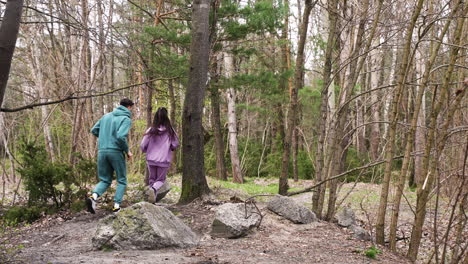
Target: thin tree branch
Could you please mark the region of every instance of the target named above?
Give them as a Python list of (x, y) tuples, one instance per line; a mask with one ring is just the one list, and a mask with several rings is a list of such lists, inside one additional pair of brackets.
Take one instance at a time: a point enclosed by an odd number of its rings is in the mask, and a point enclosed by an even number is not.
[[(373, 167), (381, 164), (385, 162), (385, 160), (380, 160), (360, 167), (354, 168), (345, 172), (339, 174), (324, 180), (310, 187), (297, 191), (288, 193), (287, 196), (291, 196), (311, 191), (317, 187), (329, 181), (340, 178), (349, 174), (356, 171), (365, 169)], [(405, 156), (398, 156), (393, 158), (393, 160), (395, 160), (403, 158)]]
[(150, 17), (154, 19), (154, 15), (150, 12), (146, 10), (132, 1), (131, 0), (127, 0), (128, 2), (142, 11), (146, 14), (150, 16)]
[(141, 83), (133, 84), (128, 86), (122, 87), (112, 90), (100, 93), (81, 96), (73, 96), (73, 93), (66, 97), (57, 100), (39, 103), (27, 105), (21, 107), (15, 108), (0, 108), (0, 112), (16, 112), (28, 109), (31, 109), (35, 107), (47, 105), (56, 104), (71, 100), (90, 98), (103, 96), (114, 93), (118, 91), (119, 91), (131, 88), (159, 80), (163, 80), (176, 79), (180, 77), (170, 77), (168, 78), (155, 78)]

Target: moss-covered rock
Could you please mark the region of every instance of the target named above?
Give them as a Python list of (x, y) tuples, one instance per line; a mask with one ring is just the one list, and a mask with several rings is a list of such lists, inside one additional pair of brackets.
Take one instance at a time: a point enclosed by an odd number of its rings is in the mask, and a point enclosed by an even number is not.
[(199, 240), (195, 233), (170, 211), (162, 207), (145, 202), (140, 202), (130, 207), (123, 209), (117, 214), (108, 216), (100, 220), (95, 236), (92, 239), (93, 245), (97, 248), (110, 248), (118, 250), (129, 249), (154, 249), (170, 247), (188, 247), (197, 245)]

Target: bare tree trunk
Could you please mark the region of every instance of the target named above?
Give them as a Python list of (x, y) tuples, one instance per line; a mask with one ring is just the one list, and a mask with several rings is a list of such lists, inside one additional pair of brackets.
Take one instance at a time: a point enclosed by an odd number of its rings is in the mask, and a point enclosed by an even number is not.
[[(174, 83), (172, 79), (171, 79), (169, 80), (168, 81), (168, 86), (169, 102), (170, 108), (169, 110), (171, 123), (175, 131), (177, 131), (177, 127), (176, 112), (177, 111), (176, 106), (176, 99), (174, 89)], [(171, 172), (174, 173), (177, 171), (177, 151), (173, 151), (172, 153), (173, 159), (172, 158), (173, 161), (171, 165)]]
[[(240, 166), (240, 162), (238, 153), (237, 130), (237, 119), (235, 105), (236, 97), (236, 93), (235, 88), (229, 87), (226, 92), (227, 105), (228, 125), (229, 148), (231, 160), (232, 174), (233, 178), (233, 182), (238, 183), (243, 183), (243, 177), (242, 172)], [(232, 55), (224, 54), (224, 58), (225, 74), (228, 79), (232, 78), (234, 70), (234, 60)]]
[[(430, 77), (430, 72), (434, 63), (440, 47), (442, 43), (438, 41), (436, 42), (431, 42), (430, 51), (430, 57), (425, 64), (425, 70), (422, 79), (421, 85), (418, 90), (415, 103), (415, 107), (412, 120), (410, 130), (407, 134), (407, 138), (404, 157), (402, 167), (396, 189), (396, 193), (394, 197), (392, 212), (392, 217), (389, 236), (390, 236), (390, 248), (394, 251), (396, 251), (396, 235), (401, 198), (403, 193), (404, 187), (409, 169), (410, 160), (417, 126), (421, 121), (419, 121), (421, 107), (426, 87)], [(442, 41), (450, 25), (451, 19), (448, 19), (438, 39)], [(457, 10), (459, 5), (462, 3), (458, 1), (454, 10)]]
[[(36, 54), (35, 56), (31, 56), (32, 71), (35, 81), (35, 83), (38, 89), (39, 97), (43, 103), (46, 99), (47, 93), (46, 84), (46, 80), (42, 71), (43, 66), (44, 64), (38, 58), (44, 57), (40, 50), (34, 46), (31, 49), (31, 54)], [(49, 124), (49, 115), (47, 112), (47, 106), (41, 106), (41, 116), (42, 130), (44, 134), (44, 137), (46, 149), (52, 161), (56, 160), (55, 159), (55, 153), (52, 136)]]
[(208, 77), (209, 56), (210, 52), (209, 29), (210, 0), (194, 0), (192, 10), (192, 36), (190, 64), (189, 79), (184, 102), (184, 107), (182, 119), (182, 137), (183, 141), (182, 148), (183, 172), (182, 177), (182, 189), (179, 203), (188, 203), (199, 197), (201, 197), (210, 192), (206, 179), (204, 169), (204, 146), (202, 121), (205, 90)]
[[(374, 19), (368, 39), (364, 41), (364, 36), (365, 26), (369, 9), (369, 1), (365, 0), (362, 4), (359, 26), (358, 26), (355, 44), (352, 51), (351, 57), (351, 61), (349, 65), (350, 71), (346, 85), (340, 94), (340, 108), (337, 112), (337, 120), (331, 125), (332, 132), (330, 147), (330, 159), (325, 164), (325, 170), (327, 173), (327, 178), (340, 173), (344, 168), (344, 162), (347, 153), (346, 151), (349, 139), (345, 135), (345, 131), (347, 119), (347, 115), (349, 106), (348, 102), (356, 85), (360, 72), (363, 67), (366, 56), (360, 56), (364, 45), (364, 55), (369, 52), (378, 24), (382, 7), (382, 0), (378, 4), (377, 10), (374, 15)], [(334, 217), (336, 200), (337, 180), (332, 180), (329, 184), (329, 194), (327, 214), (325, 219), (330, 220)]]
[[(370, 83), (371, 89), (379, 87), (381, 74), (384, 70), (384, 67), (381, 67), (384, 61), (383, 54), (380, 52), (376, 51), (371, 53), (370, 60), (371, 68), (370, 79), (371, 79)], [(372, 160), (377, 160), (379, 156), (380, 127), (378, 123), (374, 123), (371, 125), (370, 140), (370, 156)], [(371, 122), (376, 122), (380, 121), (379, 102), (379, 92), (375, 91), (370, 94), (371, 104), (371, 109), (370, 114), (371, 118)]]
[(11, 175), (8, 175), (7, 178), (11, 183), (11, 181), (15, 182), (16, 181), (15, 172), (15, 163), (14, 158), (9, 148), (8, 143), (8, 136), (7, 132), (8, 130), (5, 123), (4, 113), (0, 112), (0, 132), (1, 140), (7, 156), (8, 156), (10, 163), (10, 171)]
[[(442, 107), (445, 102), (456, 61), (458, 53), (462, 44), (461, 39), (465, 18), (468, 11), (468, 2), (465, 2), (464, 7), (460, 10), (460, 15), (453, 36), (455, 45), (451, 47), (450, 58), (441, 88), (439, 100), (433, 108), (431, 112), (431, 118), (426, 141), (426, 148), (424, 156), (423, 169), (423, 175), (426, 175), (422, 186), (418, 186), (417, 197), (416, 214), (413, 226), (409, 248), (407, 255), (411, 260), (416, 261), (421, 240), (423, 225), (425, 221), (426, 209), (426, 205), (434, 182), (437, 174), (436, 169), (438, 161), (446, 142), (448, 134), (448, 127), (453, 117), (454, 113), (468, 88), (468, 79), (462, 88), (456, 91), (454, 100), (452, 99), (447, 112), (447, 116), (442, 127), (438, 133), (437, 139), (440, 139), (438, 143), (436, 141), (436, 130), (437, 120)], [(433, 145), (436, 145), (435, 154), (431, 154)]]
[[(326, 178), (325, 176), (324, 163), (327, 158), (325, 151), (325, 142), (327, 122), (328, 102), (328, 95), (329, 87), (332, 81), (331, 75), (333, 56), (333, 52), (337, 39), (336, 30), (337, 32), (337, 21), (338, 17), (337, 8), (338, 0), (331, 0), (327, 1), (329, 21), (329, 29), (328, 33), (324, 67), (322, 75), (323, 81), (323, 87), (321, 92), (320, 115), (318, 127), (318, 131), (317, 156), (315, 164), (315, 182), (321, 182)], [(318, 218), (322, 218), (322, 213), (325, 194), (325, 186), (320, 185), (313, 194), (312, 201), (313, 210)]]
[[(298, 182), (299, 178), (298, 163), (297, 165), (298, 160), (298, 156), (299, 140), (299, 134), (298, 136), (297, 126), (296, 129), (294, 129), (292, 137), (292, 156), (293, 174), (293, 178), (295, 182)], [(297, 121), (297, 125), (299, 122), (300, 121)]]
[(305, 0), (305, 6), (299, 33), (300, 38), (298, 46), (296, 61), (296, 69), (294, 79), (294, 86), (291, 91), (290, 100), (290, 109), (288, 115), (289, 115), (286, 135), (283, 146), (282, 167), (281, 175), (279, 181), (279, 194), (283, 195), (287, 195), (288, 185), (289, 163), (290, 158), (291, 144), (294, 130), (296, 129), (296, 124), (298, 109), (298, 92), (300, 88), (302, 88), (304, 80), (304, 65), (305, 57), (304, 52), (308, 29), (309, 19), (311, 11), (314, 6), (311, 0)]
[(211, 97), (212, 119), (213, 131), (215, 139), (216, 170), (217, 178), (223, 180), (227, 180), (227, 175), (224, 154), (225, 147), (222, 132), (221, 118), (220, 107), (220, 97), (218, 87), (218, 80), (217, 76), (221, 70), (217, 62), (222, 59), (222, 55), (218, 54), (215, 58), (216, 62), (213, 67), (216, 72), (211, 76), (216, 76), (212, 82), (210, 86)]
[[(97, 88), (101, 91), (105, 91), (106, 75), (106, 61), (105, 46), (106, 42), (104, 29), (106, 25), (104, 23), (103, 18), (104, 12), (103, 8), (104, 8), (103, 0), (97, 0), (97, 11), (98, 19), (97, 17), (98, 33), (98, 54), (99, 59), (97, 69), (97, 77), (96, 84)], [(97, 115), (100, 116), (104, 115), (104, 97), (99, 97), (99, 103), (97, 107)]]
[(3, 18), (0, 28), (0, 107), (2, 106), (7, 84), (9, 77), (10, 69), (19, 29), (23, 6), (23, 0), (8, 0), (6, 6), (4, 13)]
[(376, 242), (383, 245), (385, 240), (385, 222), (388, 196), (389, 191), (392, 161), (395, 151), (395, 145), (396, 127), (398, 119), (398, 110), (406, 80), (408, 68), (411, 64), (411, 57), (410, 59), (412, 36), (417, 19), (419, 16), (424, 0), (419, 0), (413, 12), (412, 18), (407, 28), (402, 57), (402, 64), (399, 68), (397, 86), (392, 101), (390, 116), (389, 118), (390, 122), (388, 134), (388, 142), (385, 157), (386, 162), (384, 172), (383, 181), (380, 198), (376, 227)]

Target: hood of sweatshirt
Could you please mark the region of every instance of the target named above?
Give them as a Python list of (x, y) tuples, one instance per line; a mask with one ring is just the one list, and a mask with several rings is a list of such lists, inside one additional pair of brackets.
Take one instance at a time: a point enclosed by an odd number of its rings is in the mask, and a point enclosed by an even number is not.
[(165, 126), (159, 126), (157, 129), (156, 133), (159, 134), (163, 134), (167, 130)]
[(127, 107), (123, 106), (118, 106), (120, 107), (115, 108), (113, 112), (111, 113), (115, 116), (128, 116), (126, 117), (131, 118), (131, 113), (129, 109)]

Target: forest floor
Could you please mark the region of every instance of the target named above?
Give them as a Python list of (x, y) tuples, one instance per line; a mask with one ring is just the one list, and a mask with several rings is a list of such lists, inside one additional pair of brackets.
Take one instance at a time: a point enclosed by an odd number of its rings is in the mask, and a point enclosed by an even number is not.
[[(211, 202), (196, 201), (188, 205), (178, 205), (174, 203), (178, 200), (180, 179), (174, 177), (171, 182), (175, 187), (160, 205), (169, 209), (193, 229), (202, 239), (197, 247), (186, 249), (137, 250), (121, 251), (95, 250), (90, 242), (96, 229), (98, 220), (111, 212), (103, 203), (97, 214), (93, 215), (83, 211), (76, 213), (65, 212), (45, 217), (30, 225), (21, 228), (20, 233), (13, 241), (22, 247), (17, 253), (17, 259), (24, 263), (196, 263), (200, 264), (219, 263), (253, 263), (257, 264), (288, 263), (411, 263), (402, 256), (390, 253), (388, 249), (379, 248), (381, 252), (375, 260), (365, 256), (366, 250), (373, 246), (371, 242), (365, 242), (354, 239), (351, 232), (332, 223), (322, 221), (304, 225), (296, 225), (270, 212), (265, 208), (268, 197), (258, 197), (257, 204), (265, 216), (259, 228), (246, 237), (238, 239), (227, 239), (210, 237), (211, 225), (217, 205)], [(355, 211), (361, 225), (368, 230), (373, 230), (368, 223), (374, 222), (376, 208), (378, 204), (379, 185), (359, 183), (342, 185), (338, 203), (352, 207)], [(218, 201), (226, 201), (235, 196), (243, 200), (256, 193), (239, 188), (224, 188), (224, 182), (209, 182), (213, 192), (212, 198)], [(252, 179), (252, 184), (266, 188), (277, 185), (276, 180), (260, 179)], [(311, 207), (311, 192), (293, 196), (296, 201)], [(412, 220), (411, 209), (403, 207), (402, 222), (403, 227)], [(297, 189), (311, 185), (311, 181), (301, 181), (297, 183), (291, 182), (290, 186)], [(399, 248), (405, 248), (406, 237), (399, 242)], [(129, 191), (127, 197), (139, 196)], [(405, 229), (401, 229), (402, 237), (407, 236)], [(414, 199), (409, 193), (407, 199)], [(341, 202), (345, 198), (345, 203)]]

